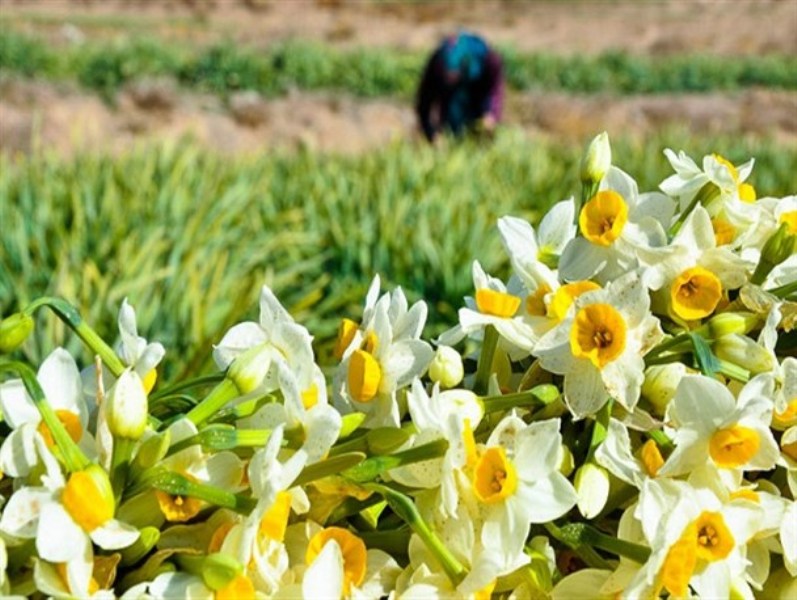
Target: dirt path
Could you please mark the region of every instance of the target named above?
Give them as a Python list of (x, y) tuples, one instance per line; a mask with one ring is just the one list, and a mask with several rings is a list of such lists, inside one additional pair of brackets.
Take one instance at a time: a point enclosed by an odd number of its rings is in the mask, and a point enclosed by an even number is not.
[[(204, 43), (227, 39), (260, 46), (285, 38), (319, 39), (335, 45), (431, 48), (442, 35), (460, 26), (475, 28), (492, 40), (530, 51), (595, 53), (615, 48), (641, 54), (704, 52), (730, 55), (797, 54), (797, 0), (649, 0), (633, 2), (613, 0), (538, 2), (519, 1), (403, 3), (381, 0), (191, 0), (194, 9), (185, 8), (188, 0), (0, 0), (0, 22), (48, 36), (53, 44), (73, 44), (86, 39), (146, 35)], [(207, 146), (225, 152), (253, 152), (264, 148), (308, 146), (322, 151), (359, 152), (414, 134), (414, 117), (409, 105), (387, 100), (363, 100), (341, 95), (298, 93), (269, 102), (252, 93), (235, 94), (227, 105), (218, 98), (189, 93), (166, 81), (140, 81), (125, 88), (113, 109), (94, 95), (69, 85), (7, 79), (0, 82), (0, 153), (28, 153), (36, 144), (63, 155), (82, 149), (119, 151), (135, 143), (191, 136)], [(730, 94), (644, 96), (615, 98), (542, 93), (513, 93), (507, 99), (506, 123), (530, 133), (572, 138), (579, 142), (605, 128), (612, 134), (647, 135), (657, 128), (674, 126), (702, 132), (766, 136), (797, 147), (797, 92), (749, 90)], [(247, 1), (261, 8), (254, 10), (242, 6)]]
[[(415, 120), (411, 107), (394, 101), (357, 99), (345, 96), (299, 93), (275, 100), (265, 100), (249, 92), (233, 96), (228, 107), (215, 97), (174, 92), (165, 82), (143, 82), (121, 93), (118, 107), (111, 108), (96, 97), (72, 88), (50, 84), (17, 81), (0, 84), (0, 151), (29, 153), (36, 144), (64, 156), (82, 149), (120, 151), (138, 142), (163, 141), (189, 135), (204, 145), (225, 153), (248, 153), (270, 148), (295, 148), (303, 146), (323, 151), (354, 153), (380, 146), (395, 138), (405, 139), (415, 136)], [(756, 136), (769, 135), (781, 143), (797, 147), (797, 93), (753, 90), (730, 96), (717, 94), (648, 96), (612, 98), (599, 96), (575, 97), (562, 94), (512, 94), (508, 99), (506, 126), (521, 127), (530, 135), (545, 134), (580, 142), (604, 128), (614, 135), (647, 135), (664, 126), (687, 128), (694, 133), (731, 133)]]

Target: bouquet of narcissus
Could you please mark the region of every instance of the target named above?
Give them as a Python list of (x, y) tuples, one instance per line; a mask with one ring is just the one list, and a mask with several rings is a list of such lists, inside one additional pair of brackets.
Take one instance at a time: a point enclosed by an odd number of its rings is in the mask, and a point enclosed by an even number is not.
[[(119, 342), (109, 346), (63, 299), (42, 298), (0, 322), (0, 403), (2, 410), (0, 553), (0, 593), (22, 596), (156, 598), (659, 598), (797, 597), (797, 196), (758, 199), (748, 179), (754, 161), (737, 166), (714, 154), (698, 165), (688, 155), (665, 151), (674, 171), (654, 192), (640, 193), (634, 179), (613, 165), (605, 133), (591, 142), (581, 167), (582, 195), (555, 204), (536, 228), (516, 217), (503, 217), (497, 225), (513, 271), (506, 283), (473, 264), (473, 290), (455, 326), (431, 342), (421, 339), (428, 309), (422, 301), (410, 306), (401, 289), (383, 293), (378, 278), (370, 285), (360, 323), (343, 318), (335, 350), (338, 365), (329, 379), (316, 364), (310, 333), (292, 318), (267, 286), (260, 294), (260, 319), (233, 326), (211, 350), (219, 372), (160, 385), (155, 376), (165, 348), (139, 336), (134, 309), (125, 301), (119, 311)], [(96, 356), (95, 364), (79, 365), (67, 351), (57, 348), (37, 369), (14, 356), (33, 330), (33, 313), (46, 306), (65, 322)]]

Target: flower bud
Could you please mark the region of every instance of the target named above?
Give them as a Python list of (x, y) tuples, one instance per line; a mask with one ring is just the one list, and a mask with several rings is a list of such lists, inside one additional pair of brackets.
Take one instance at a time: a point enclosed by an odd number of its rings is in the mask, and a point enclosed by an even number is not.
[(560, 459), (558, 469), (560, 473), (566, 477), (569, 477), (573, 472), (575, 465), (574, 457), (571, 450), (566, 444), (561, 444)]
[(171, 440), (169, 429), (158, 433), (152, 432), (141, 444), (131, 466), (134, 472), (138, 471), (142, 471), (153, 466), (162, 460), (166, 455), (170, 446)]
[(726, 312), (715, 315), (696, 332), (710, 339), (716, 339), (734, 333), (743, 335), (748, 333), (761, 323), (760, 317), (752, 312)]
[(591, 519), (598, 515), (604, 507), (608, 498), (610, 485), (608, 473), (604, 468), (592, 463), (586, 463), (577, 470), (574, 481), (574, 485), (577, 496), (577, 506), (584, 518)]
[(227, 378), (233, 382), (241, 394), (247, 394), (258, 388), (265, 379), (271, 365), (272, 347), (267, 344), (261, 344), (247, 350), (234, 359), (227, 372)]
[(761, 252), (760, 260), (750, 281), (755, 284), (759, 284), (763, 283), (769, 273), (777, 266), (793, 255), (797, 249), (797, 235), (790, 233), (789, 223), (783, 222), (772, 236), (765, 242)]
[(440, 345), (438, 348), (430, 364), (428, 372), (433, 382), (438, 382), (444, 388), (452, 388), (461, 382), (464, 375), (464, 371), (462, 359), (459, 353), (449, 346)]
[(686, 366), (681, 363), (671, 363), (662, 365), (656, 365), (646, 368), (645, 377), (641, 390), (641, 394), (653, 407), (657, 415), (661, 416), (665, 414), (667, 406), (672, 399), (681, 380), (687, 372)]
[(34, 321), (32, 317), (23, 313), (16, 313), (4, 319), (0, 320), (0, 353), (8, 354), (20, 346), (29, 336), (32, 332), (34, 327)]
[(213, 590), (218, 590), (223, 588), (233, 581), (237, 576), (243, 572), (243, 568), (237, 560), (228, 554), (220, 553), (216, 553), (207, 556), (204, 561), (202, 567), (202, 577), (206, 585)]
[(714, 342), (713, 349), (717, 357), (737, 365), (749, 371), (753, 375), (774, 370), (777, 364), (773, 354), (749, 337), (737, 334), (731, 334), (718, 339)]
[(110, 391), (106, 406), (107, 423), (113, 436), (134, 440), (140, 439), (146, 429), (148, 413), (148, 405), (147, 396), (140, 376), (129, 367), (123, 372)]
[(583, 184), (599, 184), (610, 167), (612, 158), (608, 134), (604, 131), (596, 136), (590, 143), (582, 160), (580, 176)]

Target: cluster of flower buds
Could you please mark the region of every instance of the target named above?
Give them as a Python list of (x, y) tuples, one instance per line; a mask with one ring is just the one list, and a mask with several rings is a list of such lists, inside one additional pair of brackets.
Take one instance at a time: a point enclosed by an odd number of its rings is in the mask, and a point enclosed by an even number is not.
[[(334, 350), (336, 364), (324, 372), (316, 362), (312, 338), (265, 285), (260, 292), (259, 319), (234, 325), (212, 349), (216, 372), (160, 383), (156, 373), (165, 348), (139, 337), (134, 309), (125, 301), (119, 312), (119, 344), (110, 347), (63, 299), (43, 298), (0, 321), (0, 511), (0, 595), (66, 598), (500, 598), (797, 597), (797, 254), (797, 196), (758, 199), (748, 180), (754, 161), (737, 166), (717, 155), (706, 156), (700, 166), (684, 153), (664, 152), (675, 171), (655, 191), (641, 193), (633, 178), (615, 166), (605, 132), (590, 143), (581, 167), (582, 196), (555, 203), (537, 227), (512, 215), (499, 219), (498, 228), (512, 271), (506, 282), (473, 263), (473, 289), (454, 326), (432, 341), (421, 339), (428, 312), (423, 300), (411, 305), (401, 289), (383, 292), (377, 276), (368, 290), (360, 321), (343, 319)], [(36, 310), (49, 307), (98, 358), (81, 370), (67, 350), (55, 349), (36, 370), (15, 356), (33, 332)]]

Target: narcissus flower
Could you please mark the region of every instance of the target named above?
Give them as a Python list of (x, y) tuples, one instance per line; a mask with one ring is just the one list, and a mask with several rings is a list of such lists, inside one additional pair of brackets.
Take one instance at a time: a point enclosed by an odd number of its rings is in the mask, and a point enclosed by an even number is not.
[(584, 293), (576, 298), (565, 320), (539, 341), (533, 352), (540, 360), (542, 367), (553, 373), (564, 375), (564, 394), (568, 406), (575, 416), (579, 418), (596, 413), (611, 396), (631, 411), (636, 404), (644, 376), (643, 354), (658, 341), (662, 335), (658, 320), (649, 313), (649, 297), (638, 276), (633, 272), (602, 289)]
[(536, 337), (524, 318), (523, 299), (526, 295), (520, 280), (514, 279), (506, 285), (498, 279), (487, 275), (477, 260), (473, 262), (472, 272), (475, 292), (473, 297), (465, 297), (466, 307), (459, 309), (459, 324), (439, 337), (438, 344), (455, 345), (467, 336), (479, 337), (487, 326), (493, 326), (499, 334), (502, 343), (513, 357), (527, 356), (536, 341)]
[[(285, 361), (300, 381), (312, 382), (313, 378), (314, 359), (312, 345), (312, 338), (306, 328), (296, 323), (267, 285), (262, 287), (260, 297), (260, 322), (245, 322), (237, 324), (227, 331), (218, 345), (214, 347), (213, 358), (220, 369), (231, 368), (233, 379), (243, 394), (256, 390), (272, 391), (278, 388), (276, 367), (272, 367), (272, 360), (279, 359)], [(248, 359), (246, 366), (236, 370), (232, 366), (235, 360), (244, 356)]]
[(668, 421), (674, 429), (674, 441), (677, 447), (659, 471), (661, 475), (673, 476), (688, 473), (708, 462), (719, 469), (735, 471), (768, 470), (774, 467), (778, 459), (778, 448), (768, 424), (771, 419), (774, 402), (772, 396), (774, 389), (772, 378), (766, 375), (757, 376), (745, 386), (736, 400), (726, 386), (715, 380), (701, 375), (685, 375), (681, 381), (667, 412)]
[(138, 539), (139, 531), (133, 527), (115, 519), (115, 501), (108, 474), (96, 464), (81, 471), (77, 471), (64, 478), (59, 467), (39, 437), (36, 442), (46, 468), (41, 487), (22, 487), (11, 496), (0, 519), (0, 528), (5, 534), (24, 539), (35, 539), (38, 556), (51, 563), (67, 563), (66, 570), (70, 589), (78, 596), (89, 596), (89, 586), (93, 564), (93, 543), (106, 550), (126, 548)]
[(752, 597), (752, 592), (744, 577), (746, 565), (746, 548), (760, 527), (763, 519), (763, 509), (757, 504), (747, 499), (726, 499), (714, 492), (716, 486), (723, 488), (716, 480), (703, 480), (701, 476), (692, 478), (689, 482), (650, 479), (645, 482), (635, 514), (641, 525), (652, 551), (651, 556), (624, 592), (624, 596), (629, 598), (646, 597), (651, 594), (657, 595), (664, 589), (674, 597), (687, 597), (691, 586), (701, 598), (730, 598), (732, 590), (744, 597)]
[(562, 442), (559, 419), (535, 422), (527, 425), (518, 417), (509, 415), (496, 426), (484, 446), (477, 446), (472, 440), (466, 444), (466, 469), (471, 485), (471, 492), (484, 512), (484, 523), (481, 534), (481, 541), (486, 550), (494, 556), (499, 565), (516, 564), (525, 543), (530, 524), (547, 522), (564, 514), (575, 505), (577, 498), (573, 485), (558, 471)]
[(635, 182), (627, 174), (612, 166), (601, 184), (601, 190), (582, 207), (578, 221), (581, 236), (570, 241), (564, 249), (559, 262), (559, 277), (566, 281), (594, 279), (599, 283), (605, 284), (639, 266), (638, 251), (665, 246), (666, 240), (665, 227), (669, 222), (674, 207), (669, 199), (657, 192), (639, 195)]
[(653, 305), (654, 310), (685, 321), (699, 320), (709, 316), (713, 313), (728, 290), (740, 288), (746, 281), (755, 264), (741, 258), (728, 247), (717, 247), (708, 212), (701, 206), (696, 206), (664, 252), (658, 250), (651, 253), (643, 251), (639, 254), (651, 264), (644, 274), (644, 280), (647, 287), (655, 291)]
[(390, 296), (383, 296), (373, 308), (368, 325), (359, 346), (349, 345), (335, 376), (334, 386), (336, 407), (344, 413), (355, 411), (366, 413), (365, 427), (398, 426), (401, 416), (397, 399), (398, 391), (410, 384), (413, 379), (424, 374), (434, 355), (431, 345), (419, 339), (421, 329), (425, 320), (425, 304), (420, 320), (410, 318), (411, 311), (393, 310)]

